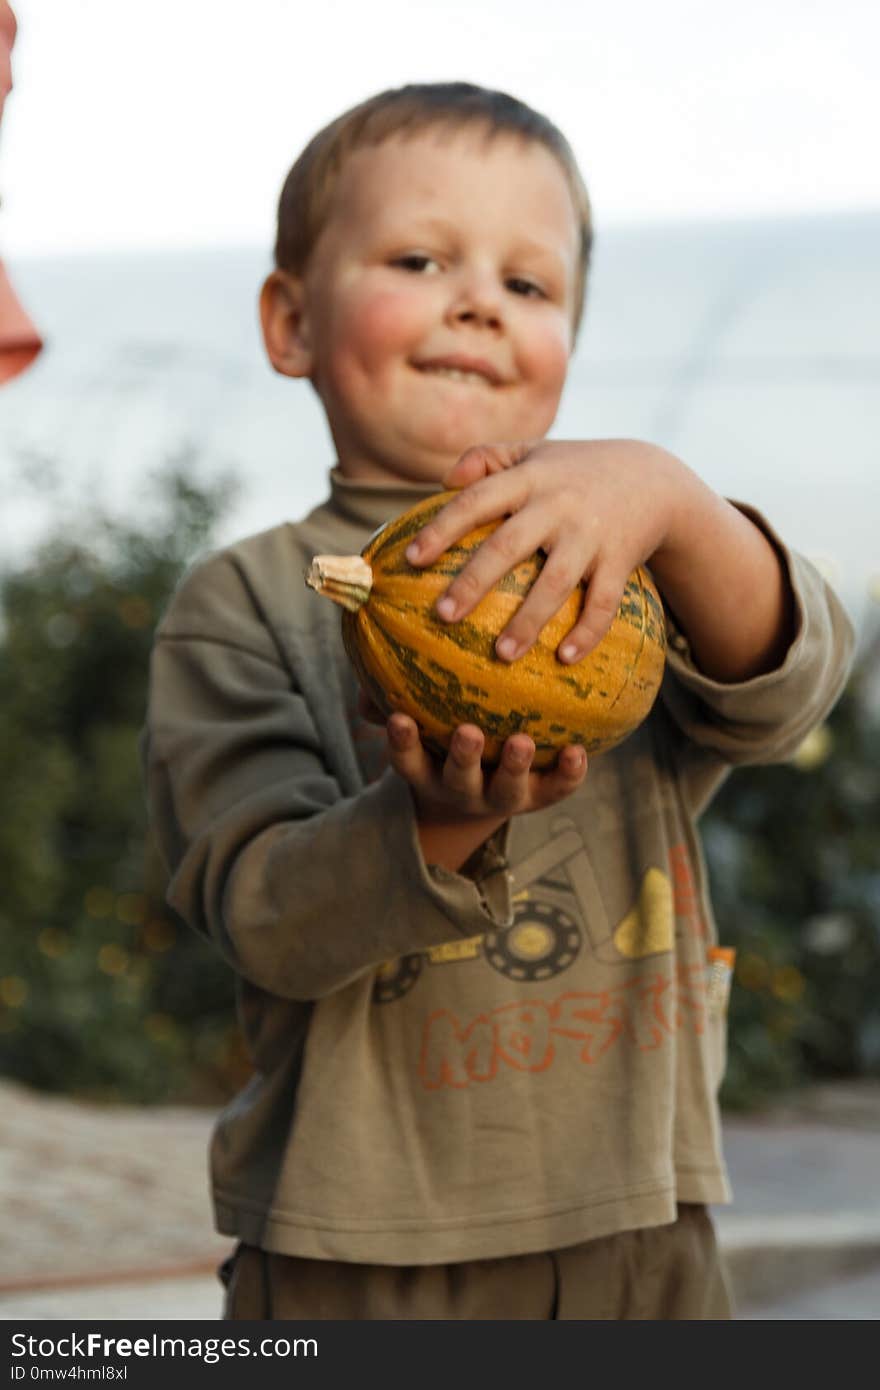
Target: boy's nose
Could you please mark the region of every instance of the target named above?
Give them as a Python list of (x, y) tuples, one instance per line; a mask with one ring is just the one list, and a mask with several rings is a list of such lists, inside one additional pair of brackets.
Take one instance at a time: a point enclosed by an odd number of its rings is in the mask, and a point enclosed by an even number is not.
[(495, 280), (488, 276), (479, 276), (473, 275), (463, 281), (451, 299), (448, 312), (449, 318), (458, 323), (472, 323), (494, 328), (500, 327), (503, 320), (503, 303), (500, 288)]

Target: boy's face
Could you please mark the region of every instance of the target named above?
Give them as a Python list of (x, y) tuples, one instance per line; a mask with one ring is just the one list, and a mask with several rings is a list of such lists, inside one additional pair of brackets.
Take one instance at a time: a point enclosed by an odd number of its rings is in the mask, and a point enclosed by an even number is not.
[(309, 375), (323, 403), (344, 474), (368, 480), (439, 481), (467, 448), (476, 444), (534, 439), (545, 435), (556, 414), (571, 351), (579, 227), (566, 176), (544, 145), (501, 134), (488, 143), (481, 129), (455, 132), (430, 131), (353, 152), (342, 169), (329, 218), (302, 279), (302, 313), (297, 330), (304, 352), (299, 375)]

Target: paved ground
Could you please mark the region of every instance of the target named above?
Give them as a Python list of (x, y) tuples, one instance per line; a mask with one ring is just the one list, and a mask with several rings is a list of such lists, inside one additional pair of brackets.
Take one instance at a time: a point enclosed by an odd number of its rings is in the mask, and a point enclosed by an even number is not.
[(0, 1205), (14, 1209), (15, 1221), (5, 1222), (0, 1260), (0, 1295), (22, 1285), (48, 1285), (73, 1277), (113, 1276), (152, 1268), (207, 1267), (227, 1252), (229, 1243), (214, 1234), (207, 1185), (207, 1147), (213, 1118), (208, 1111), (179, 1108), (99, 1107), (34, 1092), (0, 1080), (0, 1110), (3, 1136), (0, 1151)]
[[(5, 1226), (0, 1265), (0, 1319), (61, 1318), (217, 1318), (220, 1310), (220, 1288), (213, 1271), (231, 1243), (213, 1233), (207, 1190), (206, 1153), (213, 1115), (194, 1109), (104, 1108), (43, 1096), (0, 1080), (4, 1138), (0, 1159), (0, 1204), (16, 1214)], [(726, 1119), (725, 1141), (736, 1201), (714, 1213), (742, 1317), (767, 1319), (880, 1319), (880, 1082), (815, 1089), (761, 1117)]]

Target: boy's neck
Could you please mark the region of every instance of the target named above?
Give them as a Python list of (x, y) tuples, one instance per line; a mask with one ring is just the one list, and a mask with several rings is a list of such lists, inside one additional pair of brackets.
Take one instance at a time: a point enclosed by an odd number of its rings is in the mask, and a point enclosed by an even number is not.
[(443, 490), (440, 482), (417, 482), (391, 478), (373, 481), (347, 476), (337, 464), (330, 471), (331, 500), (335, 508), (360, 523), (377, 526), (418, 499)]

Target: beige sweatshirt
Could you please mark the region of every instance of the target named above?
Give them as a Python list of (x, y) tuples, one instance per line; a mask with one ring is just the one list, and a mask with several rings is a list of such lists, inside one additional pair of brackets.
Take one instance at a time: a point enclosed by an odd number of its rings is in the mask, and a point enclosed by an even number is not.
[(718, 1203), (731, 1200), (720, 1147), (717, 1091), (725, 1064), (724, 990), (707, 990), (715, 931), (695, 821), (732, 765), (787, 759), (838, 697), (848, 672), (853, 633), (839, 602), (806, 560), (783, 549), (797, 603), (797, 635), (780, 669), (738, 685), (722, 685), (696, 672), (683, 637), (674, 634), (661, 695), (646, 723), (619, 748), (593, 759), (581, 790), (552, 809), (514, 818), (460, 874), (423, 863), (408, 786), (385, 764), (385, 734), (357, 716), (355, 681), (342, 647), (339, 609), (305, 588), (303, 574), (314, 553), (358, 553), (372, 531), (432, 488), (367, 488), (333, 473), (331, 499), (299, 524), (281, 525), (207, 557), (184, 578), (157, 632), (142, 748), (153, 824), (170, 871), (169, 902), (191, 926), (213, 941), (236, 972), (241, 1021), (254, 1064), (254, 1077), (219, 1117), (210, 1155), (218, 1230), (272, 1251), (357, 1262), (419, 1264), (514, 1255), (674, 1220), (676, 1201)]

